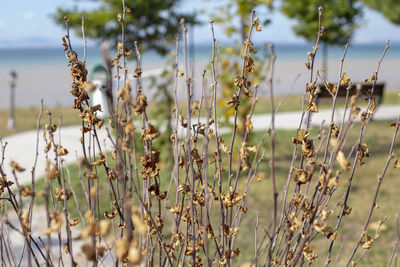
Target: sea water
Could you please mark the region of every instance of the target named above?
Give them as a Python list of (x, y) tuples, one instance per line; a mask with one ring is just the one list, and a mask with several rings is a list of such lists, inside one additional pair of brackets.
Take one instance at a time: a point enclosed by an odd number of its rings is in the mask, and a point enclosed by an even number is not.
[[(9, 98), (9, 87), (8, 74), (14, 69), (18, 75), (16, 91), (16, 104), (21, 107), (38, 106), (43, 97), (46, 106), (71, 106), (74, 98), (69, 94), (71, 79), (67, 60), (62, 47), (54, 48), (16, 48), (0, 49), (0, 109), (8, 108)], [(301, 94), (310, 78), (310, 73), (305, 66), (308, 51), (312, 49), (313, 44), (275, 44), (275, 51), (277, 56), (274, 80), (274, 89), (277, 95), (283, 94), (291, 88), (296, 76), (300, 74), (300, 78), (294, 83), (293, 94)], [(344, 63), (344, 69), (354, 82), (360, 82), (370, 77), (376, 69), (378, 62), (386, 43), (350, 45)], [(392, 44), (384, 58), (378, 78), (386, 84), (386, 89), (400, 89), (400, 78), (398, 74), (400, 67), (400, 44)], [(194, 61), (195, 96), (199, 95), (203, 70), (207, 70), (206, 77), (207, 89), (211, 80), (208, 66), (212, 50), (209, 43), (188, 48), (188, 57)], [(175, 60), (171, 55), (161, 56), (152, 51), (142, 53), (142, 69), (145, 77), (153, 76), (158, 80), (162, 70)], [(327, 77), (332, 82), (337, 82), (340, 62), (344, 49), (340, 46), (330, 46), (328, 50), (328, 64)], [(90, 72), (94, 66), (103, 62), (100, 49), (96, 47), (87, 47), (86, 52), (86, 58), (87, 68)], [(258, 57), (268, 65), (268, 50), (264, 44), (254, 44), (258, 52)], [(134, 57), (128, 60), (129, 76), (134, 86), (137, 82), (132, 78), (132, 74), (136, 67), (136, 61)], [(151, 84), (144, 78), (144, 90), (149, 97), (154, 94), (154, 89), (148, 88)], [(267, 95), (269, 91), (266, 84), (260, 84), (259, 95)], [(319, 49), (316, 60), (316, 69), (321, 69), (321, 56), (322, 50)], [(179, 69), (184, 70), (183, 53), (180, 47), (179, 58)], [(83, 59), (83, 48), (79, 46), (76, 50), (81, 61)], [(183, 81), (178, 88), (184, 94), (178, 94), (184, 96), (185, 90)], [(117, 83), (114, 78), (114, 88), (116, 91)], [(226, 47), (222, 44), (217, 44), (217, 47)], [(115, 55), (115, 51), (111, 51), (111, 56)], [(174, 88), (171, 84), (171, 93)], [(193, 62), (189, 59), (189, 65)], [(172, 46), (171, 51), (175, 51)]]

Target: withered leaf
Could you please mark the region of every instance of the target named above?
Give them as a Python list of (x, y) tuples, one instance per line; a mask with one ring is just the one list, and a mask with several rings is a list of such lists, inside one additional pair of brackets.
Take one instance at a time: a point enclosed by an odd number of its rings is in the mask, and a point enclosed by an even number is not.
[(394, 163), (393, 167), (397, 169), (400, 169), (400, 161), (397, 157), (394, 162)]
[(84, 242), (81, 247), (81, 251), (85, 256), (88, 261), (95, 261), (96, 259), (96, 248), (94, 246), (92, 242)]
[(244, 85), (243, 89), (243, 93), (248, 97), (252, 97), (253, 96), (251, 92), (246, 85), (245, 87)]
[(341, 80), (340, 85), (347, 86), (345, 87), (349, 86), (349, 85), (351, 81), (350, 77), (346, 75), (346, 71), (345, 73), (344, 71), (343, 76)]
[(77, 224), (78, 226), (79, 220), (76, 218), (74, 218), (72, 222), (70, 221), (69, 220), (69, 225), (72, 227), (76, 226)]
[(68, 154), (68, 150), (61, 146), (59, 146), (59, 148), (57, 150), (57, 155), (60, 156), (64, 156)]
[(367, 250), (370, 249), (374, 241), (374, 240), (371, 236), (367, 235), (366, 234), (366, 238), (360, 242), (362, 247), (363, 248)]
[(105, 211), (104, 213), (104, 217), (109, 219), (113, 219), (117, 214), (117, 209), (113, 206), (112, 208), (112, 212)]
[(50, 137), (45, 146), (44, 151), (46, 153), (50, 151), (52, 144), (52, 137)]
[(100, 158), (94, 162), (91, 163), (92, 166), (99, 166), (105, 163), (106, 162), (106, 158), (103, 153), (99, 152)]
[(142, 73), (141, 68), (137, 67), (134, 72), (133, 76), (134, 78), (138, 78), (141, 77)]
[(132, 222), (134, 225), (139, 234), (143, 236), (147, 234), (148, 230), (148, 226), (145, 223), (141, 216), (139, 211), (136, 209), (132, 207), (131, 218)]
[(136, 97), (136, 102), (133, 106), (133, 109), (136, 116), (142, 114), (145, 110), (147, 106), (147, 99), (145, 95), (141, 92), (140, 91), (140, 95)]
[(318, 108), (315, 102), (314, 101), (314, 97), (311, 93), (310, 95), (309, 102), (307, 106), (307, 110), (308, 110), (315, 113), (316, 112), (318, 112)]
[(59, 232), (57, 231), (61, 228), (63, 221), (61, 214), (57, 212), (53, 212), (51, 219), (55, 221), (55, 224), (46, 229), (45, 229), (44, 233), (46, 234), (50, 234), (52, 232)]
[(256, 26), (256, 30), (257, 32), (261, 32), (262, 30), (262, 28), (259, 23), (256, 23), (255, 26)]
[(33, 194), (32, 192), (32, 188), (30, 187), (22, 187), (20, 190), (21, 197), (22, 196), (26, 197), (28, 196), (32, 196)]
[(246, 126), (246, 132), (249, 133), (253, 128), (253, 124), (252, 124), (250, 115), (247, 115), (246, 120), (246, 124), (245, 122)]
[(64, 47), (64, 51), (66, 51), (70, 48), (69, 47), (67, 43), (66, 38), (68, 36), (63, 36), (62, 39), (62, 46)]
[(13, 171), (18, 172), (24, 172), (25, 170), (25, 168), (23, 168), (16, 162), (15, 161), (11, 161), (10, 163), (10, 167), (11, 167)]
[(98, 175), (96, 173), (89, 169), (86, 169), (83, 174), (83, 178), (84, 177), (88, 179), (97, 179), (98, 177)]
[(306, 92), (310, 92), (315, 88), (314, 83), (310, 82), (306, 84)]
[(341, 167), (342, 168), (346, 170), (348, 170), (352, 167), (351, 166), (347, 159), (345, 155), (342, 151), (339, 151), (336, 158), (337, 160), (337, 161)]
[(305, 258), (309, 261), (315, 261), (318, 256), (310, 249), (308, 244), (306, 244), (306, 245), (303, 249), (303, 254)]
[(247, 40), (244, 40), (244, 44), (247, 46), (253, 46), (252, 40), (251, 42), (249, 39), (245, 39)]
[(46, 169), (46, 178), (50, 180), (53, 180), (57, 178), (59, 174), (57, 167), (58, 166), (54, 166), (50, 169)]
[(372, 82), (376, 80), (377, 78), (376, 79), (376, 74), (374, 73), (371, 77), (365, 80), (366, 84), (368, 82)]
[(254, 60), (250, 57), (247, 57), (247, 61), (245, 66), (245, 70), (250, 73), (253, 73), (255, 68)]
[(245, 83), (246, 79), (246, 78), (239, 76), (237, 76), (234, 81), (234, 85), (238, 86), (239, 87), (243, 87)]
[(335, 84), (326, 82), (324, 80), (325, 88), (325, 89), (329, 91), (329, 92), (332, 96), (336, 94), (337, 86)]
[(234, 93), (232, 97), (227, 103), (229, 107), (234, 107), (239, 105), (240, 103), (239, 99), (238, 99), (236, 94)]
[(68, 191), (62, 188), (59, 188), (59, 187), (55, 189), (55, 199), (58, 201), (62, 201), (67, 200), (72, 196), (72, 192), (68, 192)]
[(297, 169), (294, 178), (294, 180), (298, 185), (304, 184), (311, 180), (309, 179), (311, 178), (310, 173), (303, 169)]
[(148, 128), (146, 128), (142, 130), (141, 139), (145, 141), (151, 141), (158, 137), (160, 134), (153, 125), (149, 122), (148, 123)]
[(106, 220), (101, 220), (99, 224), (99, 233), (102, 235), (107, 235), (107, 234), (109, 230), (111, 225), (110, 221)]
[(360, 115), (360, 120), (363, 126), (367, 126), (368, 120), (370, 118), (372, 114), (369, 112), (362, 112)]
[(364, 157), (369, 157), (370, 155), (368, 145), (364, 143), (365, 144), (360, 145), (360, 149), (358, 154), (358, 158), (359, 160), (360, 166), (363, 166), (365, 162), (363, 160)]
[(255, 178), (256, 178), (256, 182), (260, 182), (264, 180), (266, 177), (267, 176), (265, 172), (261, 172), (263, 173), (258, 173)]

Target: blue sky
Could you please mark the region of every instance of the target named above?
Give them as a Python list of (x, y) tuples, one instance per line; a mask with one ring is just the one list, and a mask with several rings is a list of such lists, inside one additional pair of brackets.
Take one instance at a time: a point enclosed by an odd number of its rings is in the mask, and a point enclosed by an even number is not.
[[(0, 47), (11, 46), (55, 46), (59, 45), (60, 39), (64, 33), (64, 29), (53, 22), (51, 15), (55, 11), (58, 6), (72, 6), (77, 5), (82, 8), (90, 8), (95, 6), (95, 3), (88, 1), (56, 0), (22, 0), (16, 1), (0, 0)], [(383, 16), (374, 11), (366, 10), (361, 28), (357, 30), (353, 39), (353, 43), (360, 43), (383, 42), (388, 39), (394, 42), (400, 42), (400, 27), (392, 24), (385, 20)], [(272, 23), (258, 36), (258, 40), (279, 43), (290, 43), (305, 42), (300, 38), (293, 34), (291, 27), (294, 22), (287, 19), (277, 11), (272, 14), (267, 14), (268, 17), (272, 19)], [(212, 6), (214, 2), (210, 0), (205, 2), (194, 0), (185, 0), (180, 8), (185, 11), (193, 12), (202, 10), (206, 6)], [(199, 26), (195, 31), (196, 41), (202, 43), (208, 42), (210, 38), (209, 26), (206, 22), (203, 26)], [(223, 36), (222, 32), (217, 29), (217, 36), (223, 41), (227, 41)], [(208, 17), (202, 16), (205, 21), (208, 22)], [(262, 14), (258, 14), (259, 18), (263, 18)]]

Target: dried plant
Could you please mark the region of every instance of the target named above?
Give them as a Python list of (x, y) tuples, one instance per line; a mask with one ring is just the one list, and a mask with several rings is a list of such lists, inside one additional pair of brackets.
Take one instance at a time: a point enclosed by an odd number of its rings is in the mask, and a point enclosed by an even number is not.
[[(117, 17), (121, 27), (121, 37), (113, 63), (115, 69), (118, 93), (107, 124), (96, 114), (103, 107), (90, 104), (87, 90), (91, 85), (88, 80), (85, 60), (80, 61), (70, 42), (68, 18), (65, 19), (67, 32), (62, 41), (72, 76), (71, 93), (74, 97), (74, 108), (80, 112), (82, 133), (80, 140), (82, 147), (79, 160), (80, 177), (71, 177), (62, 157), (69, 153), (56, 136), (62, 126), (62, 120), (57, 124), (53, 123), (51, 115), (43, 129), (47, 165), (44, 192), (40, 195), (35, 190), (37, 155), (32, 170), (32, 182), (30, 186), (18, 184), (18, 172), (25, 171), (16, 161), (12, 163), (13, 172), (8, 175), (0, 164), (0, 186), (2, 213), (0, 245), (2, 265), (16, 266), (23, 261), (29, 266), (82, 265), (90, 263), (94, 266), (234, 266), (242, 254), (237, 244), (240, 238), (251, 239), (254, 230), (254, 257), (248, 266), (293, 266), (313, 263), (318, 256), (313, 249), (313, 243), (319, 235), (330, 240), (324, 266), (331, 265), (334, 253), (337, 257), (346, 255), (341, 249), (336, 253), (333, 248), (338, 235), (352, 210), (348, 202), (356, 169), (370, 153), (363, 137), (376, 108), (373, 93), (382, 60), (389, 46), (388, 42), (376, 69), (369, 81), (373, 82), (366, 109), (362, 113), (358, 106), (360, 93), (346, 97), (346, 111), (339, 126), (335, 113), (339, 85), (351, 86), (350, 78), (342, 71), (347, 49), (346, 45), (340, 64), (337, 84), (323, 81), (314, 66), (320, 39), (324, 32), (321, 24), (322, 8), (319, 9), (319, 30), (314, 48), (308, 53), (306, 65), (310, 72), (310, 79), (305, 88), (302, 115), (295, 135), (292, 139), (293, 153), (286, 181), (280, 189), (277, 180), (277, 158), (275, 118), (282, 103), (274, 103), (274, 73), (276, 56), (273, 45), (269, 46), (271, 57), (267, 76), (271, 110), (271, 123), (260, 140), (248, 140), (248, 134), (253, 131), (252, 119), (257, 100), (257, 91), (263, 89), (250, 80), (255, 67), (253, 56), (255, 49), (252, 39), (255, 30), (260, 30), (255, 12), (251, 12), (249, 32), (244, 42), (241, 69), (231, 87), (234, 91), (229, 99), (224, 99), (234, 110), (232, 131), (224, 135), (219, 127), (218, 95), (219, 85), (217, 66), (216, 38), (211, 20), (211, 57), (208, 71), (204, 71), (200, 99), (193, 99), (194, 83), (187, 56), (187, 32), (184, 19), (181, 23), (183, 40), (183, 67), (179, 66), (179, 38), (176, 42), (173, 95), (176, 107), (171, 111), (173, 132), (170, 137), (173, 156), (168, 158), (173, 168), (171, 174), (160, 159), (163, 147), (157, 146), (161, 125), (153, 123), (147, 114), (148, 102), (142, 80), (141, 55), (136, 42), (134, 52), (126, 49), (124, 37), (126, 7), (123, 0), (123, 10)], [(356, 266), (377, 239), (385, 218), (380, 222), (373, 236), (367, 234), (379, 191), (387, 170), (395, 156), (394, 147), (399, 126), (399, 118), (393, 125), (393, 137), (386, 162), (382, 169), (364, 226), (346, 261), (347, 266)], [(273, 208), (267, 212), (269, 222), (260, 221), (258, 212), (254, 229), (241, 229), (242, 220), (252, 208), (247, 205), (250, 187), (268, 175), (260, 169), (269, 170), (272, 192), (268, 200)], [(311, 129), (312, 114), (319, 111), (314, 99), (320, 90), (319, 81), (323, 83), (332, 95), (331, 119), (327, 128), (322, 125), (317, 136)], [(35, 197), (44, 198), (46, 225), (42, 234), (31, 231)], [(242, 98), (248, 98), (252, 106), (246, 118), (244, 135), (238, 135), (238, 112)], [(26, 253), (16, 257), (13, 252), (12, 238), (7, 229), (14, 229), (25, 238)], [(349, 153), (344, 148), (353, 125), (359, 118), (362, 124), (359, 134)], [(131, 85), (126, 57), (131, 54), (136, 55), (137, 65), (132, 74), (137, 84)], [(114, 145), (108, 153), (97, 133), (103, 127), (107, 127), (109, 141)], [(348, 180), (345, 192), (339, 203), (333, 202), (332, 197), (346, 176)], [(177, 92), (180, 79), (184, 80), (186, 107), (179, 105)], [(78, 199), (70, 179), (80, 179), (85, 199)], [(399, 238), (398, 232), (390, 259), (390, 264), (397, 261)], [(12, 224), (8, 218), (14, 211), (20, 224)], [(100, 206), (101, 200), (107, 197), (108, 192), (109, 206)], [(37, 133), (39, 138), (41, 111), (38, 122)], [(397, 158), (394, 163), (395, 169), (400, 166)], [(240, 230), (251, 234), (239, 236)], [(10, 180), (10, 174), (15, 178), (16, 185)], [(207, 84), (206, 77), (210, 77), (211, 84)]]

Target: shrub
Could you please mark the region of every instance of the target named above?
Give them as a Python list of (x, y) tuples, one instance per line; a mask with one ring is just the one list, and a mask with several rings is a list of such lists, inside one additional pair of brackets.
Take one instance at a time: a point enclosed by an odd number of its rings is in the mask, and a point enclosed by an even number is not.
[[(193, 99), (193, 81), (188, 69), (186, 29), (182, 20), (184, 68), (178, 68), (179, 40), (176, 41), (176, 53), (173, 120), (172, 151), (164, 151), (173, 169), (171, 174), (160, 159), (162, 150), (172, 146), (158, 146), (154, 143), (161, 134), (147, 115), (148, 100), (142, 87), (140, 53), (136, 44), (137, 67), (133, 72), (138, 81), (134, 91), (128, 77), (126, 57), (133, 52), (126, 49), (123, 34), (114, 60), (118, 80), (122, 80), (122, 86), (118, 90), (115, 111), (108, 119), (113, 132), (109, 137), (114, 146), (108, 154), (98, 137), (98, 132), (104, 125), (104, 121), (96, 116), (101, 107), (89, 105), (87, 73), (85, 66), (71, 46), (67, 21), (67, 34), (62, 38), (73, 80), (71, 93), (74, 97), (74, 108), (80, 112), (82, 127), (82, 157), (79, 161), (84, 200), (78, 199), (70, 179), (64, 171), (63, 158), (69, 151), (56, 142), (54, 136), (58, 127), (50, 119), (44, 128), (44, 136), (47, 141), (45, 148), (47, 163), (44, 194), (40, 196), (35, 190), (35, 170), (32, 171), (32, 186), (14, 186), (0, 167), (3, 212), (11, 208), (18, 216), (19, 226), (4, 220), (1, 227), (15, 227), (24, 238), (27, 251), (21, 258), (31, 264), (52, 266), (60, 262), (74, 266), (90, 261), (95, 266), (101, 265), (160, 266), (235, 266), (242, 253), (237, 245), (239, 238), (250, 240), (250, 234), (239, 235), (239, 231), (255, 232), (253, 265), (261, 264), (271, 266), (293, 266), (315, 261), (317, 256), (312, 246), (317, 237), (327, 238), (329, 244), (325, 264), (329, 264), (333, 256), (333, 244), (352, 210), (348, 202), (356, 169), (370, 154), (363, 137), (376, 108), (372, 89), (369, 95), (367, 108), (362, 113), (358, 105), (359, 93), (346, 99), (346, 118), (339, 125), (334, 118), (339, 83), (350, 87), (351, 82), (341, 68), (337, 83), (327, 87), (332, 95), (332, 116), (328, 127), (316, 133), (310, 127), (311, 115), (319, 110), (314, 100), (320, 88), (317, 83), (321, 76), (315, 75), (314, 62), (323, 30), (320, 24), (315, 46), (308, 54), (306, 65), (310, 72), (310, 78), (304, 93), (302, 114), (296, 136), (292, 137), (293, 153), (286, 181), (277, 181), (277, 160), (284, 151), (276, 148), (275, 118), (281, 103), (274, 103), (273, 84), (275, 57), (273, 46), (270, 46), (271, 56), (268, 78), (271, 106), (271, 124), (257, 141), (248, 142), (248, 134), (253, 131), (252, 116), (257, 100), (257, 85), (250, 80), (254, 67), (253, 55), (255, 51), (251, 38), (253, 30), (261, 28), (253, 11), (248, 37), (244, 43), (241, 70), (236, 77), (231, 98), (224, 101), (235, 110), (232, 131), (224, 135), (218, 125), (217, 94), (219, 87), (216, 65), (215, 37), (211, 20), (212, 40), (210, 71), (211, 82), (209, 90), (203, 85), (199, 103)], [(379, 223), (373, 236), (366, 233), (376, 206), (376, 199), (386, 172), (394, 156), (393, 151), (399, 124), (398, 119), (393, 125), (393, 138), (385, 165), (376, 185), (376, 190), (362, 230), (347, 261), (347, 265), (358, 263), (376, 240), (384, 220)], [(247, 199), (258, 197), (248, 193), (255, 182), (263, 180), (266, 175), (271, 182), (270, 208), (267, 222), (257, 220), (253, 229), (242, 229), (240, 223), (253, 207), (247, 205)], [(35, 197), (43, 197), (45, 203), (46, 227), (44, 234), (31, 232), (32, 216)], [(237, 113), (242, 98), (249, 98), (252, 104), (246, 122), (244, 135), (237, 136)], [(352, 126), (360, 118), (362, 125), (352, 150), (347, 152), (345, 148)], [(178, 79), (185, 79), (186, 108), (179, 109), (177, 93)], [(16, 263), (5, 255), (13, 250), (8, 236), (2, 235), (2, 262)], [(340, 201), (332, 203), (333, 197), (345, 175), (349, 179)], [(375, 85), (383, 56), (388, 48), (388, 43), (370, 81)], [(23, 169), (17, 163), (13, 163), (13, 173), (17, 181), (17, 173)], [(51, 249), (51, 239), (55, 235), (58, 239), (57, 249)], [(119, 19), (123, 33), (125, 9)], [(109, 207), (100, 206), (109, 194)], [(134, 127), (136, 120), (142, 123), (140, 131)], [(342, 60), (342, 65), (347, 51), (346, 46)], [(80, 219), (70, 216), (78, 213)], [(395, 167), (400, 167), (396, 158)], [(268, 176), (263, 170), (269, 170)]]

